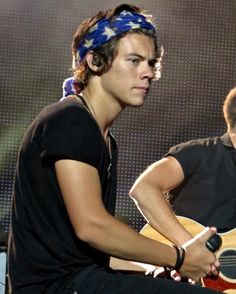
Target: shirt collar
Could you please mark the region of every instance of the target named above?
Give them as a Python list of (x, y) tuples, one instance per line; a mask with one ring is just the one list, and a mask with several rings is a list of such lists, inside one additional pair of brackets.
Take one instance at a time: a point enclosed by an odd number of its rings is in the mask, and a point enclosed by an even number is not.
[(230, 137), (227, 131), (226, 133), (221, 136), (220, 138), (222, 142), (223, 145), (229, 147), (230, 147), (235, 149)]

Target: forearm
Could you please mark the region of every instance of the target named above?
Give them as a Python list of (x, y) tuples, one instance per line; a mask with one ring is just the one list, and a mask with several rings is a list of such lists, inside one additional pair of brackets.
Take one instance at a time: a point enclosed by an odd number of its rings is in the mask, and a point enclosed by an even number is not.
[[(83, 234), (82, 239), (91, 246), (108, 254), (122, 259), (135, 261), (163, 266), (174, 266), (176, 259), (176, 252), (172, 247), (150, 239), (141, 235), (131, 228), (108, 214), (104, 213), (104, 215), (96, 220), (95, 218), (91, 223), (87, 223), (87, 227), (86, 231), (89, 232), (87, 235)], [(82, 238), (79, 234), (78, 238)]]
[(134, 200), (141, 212), (152, 227), (161, 233), (175, 244), (182, 244), (191, 238), (191, 234), (183, 228), (178, 221), (172, 209), (163, 194), (164, 191), (167, 191), (176, 186), (183, 181), (184, 177), (182, 170), (177, 161), (173, 158), (166, 158), (153, 164), (142, 174), (138, 178), (135, 182), (130, 191), (130, 195)]
[[(89, 234), (86, 240), (91, 246), (118, 258), (128, 260), (149, 264), (173, 268), (176, 264), (177, 258), (176, 250), (171, 246), (158, 242), (143, 236), (110, 215), (108, 215), (102, 218), (102, 221), (92, 225), (92, 227), (88, 227)], [(200, 234), (198, 238), (192, 239), (188, 246), (183, 245), (186, 249), (186, 256), (180, 269), (180, 272), (183, 277), (190, 278), (197, 281), (202, 277), (206, 275), (206, 273), (210, 271), (212, 265), (215, 261), (214, 254), (207, 249), (205, 245), (206, 240), (213, 234), (209, 231), (205, 234)]]
[(163, 235), (175, 244), (180, 245), (192, 238), (191, 234), (180, 224), (168, 202), (163, 194), (159, 188), (143, 184), (135, 189), (131, 190), (130, 196), (134, 199), (136, 204), (145, 218), (152, 227)]

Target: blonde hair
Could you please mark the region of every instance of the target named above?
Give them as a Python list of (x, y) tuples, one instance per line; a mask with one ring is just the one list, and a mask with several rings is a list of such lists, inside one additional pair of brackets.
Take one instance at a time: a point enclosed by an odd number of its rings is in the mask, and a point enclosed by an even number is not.
[(228, 126), (228, 129), (231, 130), (235, 129), (236, 131), (236, 87), (232, 89), (231, 89), (226, 98), (223, 105), (223, 112), (225, 120)]

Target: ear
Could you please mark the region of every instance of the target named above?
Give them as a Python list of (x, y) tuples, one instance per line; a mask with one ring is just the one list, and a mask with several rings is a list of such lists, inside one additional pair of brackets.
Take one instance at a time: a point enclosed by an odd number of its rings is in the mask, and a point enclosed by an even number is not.
[(93, 72), (97, 72), (101, 70), (101, 66), (102, 66), (100, 59), (99, 61), (99, 56), (97, 55), (92, 51), (91, 51), (87, 53), (86, 57), (86, 61), (89, 67)]

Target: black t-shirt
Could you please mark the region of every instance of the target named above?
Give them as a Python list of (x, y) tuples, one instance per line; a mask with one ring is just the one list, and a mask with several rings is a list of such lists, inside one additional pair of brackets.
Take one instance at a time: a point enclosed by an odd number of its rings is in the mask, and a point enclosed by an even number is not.
[(172, 156), (176, 158), (182, 167), (184, 174), (184, 182), (178, 187), (169, 192), (173, 202), (173, 209), (177, 215), (185, 216), (195, 220), (206, 226), (215, 226), (222, 231), (236, 228), (236, 151), (231, 142), (227, 133), (222, 138), (217, 137), (195, 140), (180, 144), (171, 148), (165, 156)]
[(115, 209), (116, 187), (116, 144), (110, 133), (112, 156), (110, 160), (109, 151), (96, 122), (86, 108), (74, 98), (55, 103), (43, 109), (32, 123), (25, 135), (19, 153), (15, 179), (12, 216), (12, 227), (10, 232), (9, 251), (9, 274), (13, 288), (18, 288), (29, 285), (41, 285), (43, 290), (44, 285), (58, 279), (63, 279), (74, 273), (79, 271), (94, 263), (107, 267), (110, 259), (107, 255), (90, 247), (75, 235), (66, 210), (56, 177), (54, 163), (60, 159), (71, 159), (83, 162), (93, 166), (98, 170), (102, 189), (103, 201), (108, 212), (114, 215)]

